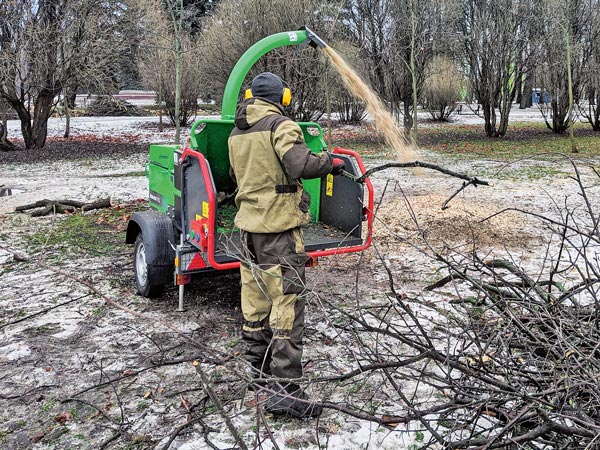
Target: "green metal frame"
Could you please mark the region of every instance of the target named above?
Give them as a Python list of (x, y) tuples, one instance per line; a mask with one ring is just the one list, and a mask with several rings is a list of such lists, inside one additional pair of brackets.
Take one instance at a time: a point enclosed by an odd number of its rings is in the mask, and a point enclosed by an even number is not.
[(180, 191), (174, 187), (174, 161), (173, 154), (180, 146), (172, 144), (154, 144), (150, 146), (149, 163), (146, 168), (146, 173), (149, 183), (149, 205), (154, 209), (166, 213), (169, 207), (174, 205), (174, 199), (175, 195), (180, 196)]
[(252, 45), (240, 58), (234, 67), (229, 77), (224, 91), (222, 103), (222, 119), (234, 119), (239, 93), (246, 77), (253, 65), (263, 56), (270, 51), (274, 49), (286, 46), (300, 45), (306, 41), (308, 37), (306, 30), (299, 30), (290, 32), (283, 32), (271, 35), (264, 38)]

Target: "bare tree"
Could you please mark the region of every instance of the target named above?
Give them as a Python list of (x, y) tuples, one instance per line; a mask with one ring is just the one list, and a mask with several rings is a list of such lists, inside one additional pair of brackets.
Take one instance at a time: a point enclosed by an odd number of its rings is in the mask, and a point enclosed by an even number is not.
[(345, 3), (344, 14), (345, 34), (349, 36), (355, 44), (360, 47), (361, 54), (369, 63), (370, 69), (368, 73), (369, 80), (375, 91), (383, 98), (386, 94), (386, 72), (392, 65), (387, 51), (393, 20), (393, 2), (386, 0), (375, 0), (371, 1), (355, 0), (350, 0)]
[[(171, 122), (176, 128), (176, 143), (180, 140), (179, 135), (181, 126), (187, 126), (196, 115), (197, 101), (201, 91), (201, 85), (199, 69), (202, 58), (199, 57), (200, 51), (194, 37), (180, 24), (179, 38), (175, 39), (174, 25), (171, 18), (161, 7), (159, 2), (146, 2), (144, 15), (145, 29), (145, 38), (143, 46), (143, 53), (139, 67), (144, 83), (159, 94), (158, 103), (162, 109), (163, 101), (167, 114)], [(180, 70), (175, 70), (178, 65)]]
[[(333, 30), (338, 21), (340, 11), (338, 4), (319, 0), (303, 0), (295, 2), (258, 0), (252, 0), (241, 2), (227, 0), (219, 3), (202, 40), (204, 57), (202, 61), (202, 78), (205, 91), (218, 100), (231, 70), (241, 55), (254, 43), (270, 34), (297, 29), (302, 25), (306, 25), (317, 32), (326, 41), (331, 43), (334, 36)], [(291, 106), (287, 108), (288, 115), (298, 120), (312, 120), (321, 116), (326, 109), (326, 98), (325, 85), (327, 67), (324, 55), (319, 51), (308, 48), (298, 55), (297, 48), (285, 47), (270, 52), (261, 58), (255, 65), (247, 79), (247, 83), (259, 72), (270, 71), (278, 74), (289, 83), (294, 95)]]
[(428, 67), (422, 97), (423, 103), (430, 113), (433, 119), (439, 121), (447, 121), (456, 108), (456, 104), (459, 99), (463, 80), (461, 75), (458, 71), (456, 65), (452, 60), (445, 56), (438, 56), (433, 59)]
[(484, 120), (486, 136), (501, 137), (506, 133), (515, 87), (515, 80), (522, 71), (523, 60), (527, 59), (528, 20), (534, 13), (531, 2), (527, 0), (458, 0), (456, 4), (456, 23), (462, 40), (461, 51), (461, 59), (467, 70), (470, 88), (481, 107)]
[[(570, 123), (574, 122), (571, 104), (580, 102), (583, 89), (583, 74), (588, 63), (588, 55), (584, 54), (584, 31), (589, 25), (588, 5), (582, 0), (554, 0), (544, 3), (543, 10), (543, 15), (545, 19), (542, 23), (543, 33), (539, 35), (541, 55), (538, 67), (538, 75), (541, 91), (539, 107), (547, 127), (555, 133), (561, 134), (572, 128)], [(544, 101), (544, 96), (550, 96), (550, 102)]]
[(582, 54), (587, 56), (587, 63), (582, 75), (584, 79), (584, 92), (578, 104), (578, 111), (585, 121), (589, 123), (594, 131), (600, 131), (600, 2), (597, 0), (589, 0), (586, 4), (588, 25), (584, 29), (582, 35)]
[(114, 70), (118, 49), (127, 44), (120, 31), (127, 15), (128, 9), (126, 2), (117, 0), (98, 2), (90, 0), (48, 0), (43, 2), (31, 0), (5, 0), (0, 5), (0, 94), (17, 113), (21, 123), (21, 129), (26, 148), (43, 147), (46, 141), (48, 119), (57, 95), (75, 80), (98, 79), (110, 79)]
[(433, 56), (434, 45), (441, 30), (441, 25), (445, 19), (444, 6), (438, 2), (423, 0), (404, 0), (400, 1), (384, 0), (351, 0), (346, 3), (345, 10), (346, 32), (361, 49), (361, 53), (370, 63), (369, 79), (375, 90), (389, 105), (392, 112), (398, 117), (403, 116), (404, 128), (409, 130), (416, 126), (416, 110), (425, 78), (425, 68)]

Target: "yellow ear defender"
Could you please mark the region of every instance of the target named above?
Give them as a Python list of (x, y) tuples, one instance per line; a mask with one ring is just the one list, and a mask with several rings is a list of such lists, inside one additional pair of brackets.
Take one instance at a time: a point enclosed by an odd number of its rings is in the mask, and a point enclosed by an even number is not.
[[(283, 96), (282, 94), (281, 102), (282, 106), (286, 107), (290, 105), (292, 98), (292, 93), (290, 88), (288, 87), (284, 87)], [(244, 99), (246, 100), (252, 98), (253, 96), (252, 92), (250, 88), (249, 88), (245, 90), (244, 95)]]
[(292, 93), (290, 88), (288, 87), (284, 87), (284, 91), (282, 96), (281, 103), (284, 107), (290, 105), (292, 98)]

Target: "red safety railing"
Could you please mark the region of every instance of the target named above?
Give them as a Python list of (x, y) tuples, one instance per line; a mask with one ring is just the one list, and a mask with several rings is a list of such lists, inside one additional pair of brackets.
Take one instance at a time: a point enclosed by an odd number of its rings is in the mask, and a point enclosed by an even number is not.
[[(185, 148), (182, 155), (183, 161), (188, 156), (196, 158), (199, 162), (200, 167), (207, 190), (209, 209), (208, 234), (208, 245), (207, 256), (209, 266), (219, 270), (225, 270), (239, 268), (240, 262), (236, 261), (221, 263), (217, 262), (215, 256), (215, 245), (217, 236), (215, 226), (216, 221), (214, 219), (217, 213), (217, 206), (216, 197), (214, 192), (211, 174), (206, 158), (201, 153), (189, 148)], [(363, 213), (367, 219), (367, 235), (362, 245), (343, 247), (338, 247), (331, 249), (310, 251), (306, 253), (313, 258), (363, 251), (370, 246), (372, 239), (372, 230), (374, 217), (373, 213), (374, 207), (374, 191), (371, 181), (367, 178), (364, 183), (368, 193), (368, 200), (367, 205), (363, 209)], [(332, 153), (345, 155), (353, 157), (356, 161), (360, 169), (361, 173), (365, 173), (366, 169), (358, 153), (351, 150), (340, 148), (334, 148)]]
[[(368, 192), (368, 199), (367, 206), (362, 209), (367, 218), (367, 235), (363, 243), (357, 246), (340, 247), (324, 250), (316, 250), (306, 253), (311, 257), (330, 256), (340, 254), (364, 251), (370, 246), (372, 239), (372, 231), (374, 216), (374, 190), (371, 181), (367, 178), (364, 182)], [(359, 154), (354, 151), (341, 148), (334, 148), (332, 153), (345, 155), (353, 157), (356, 161), (362, 174), (365, 173), (366, 169)]]

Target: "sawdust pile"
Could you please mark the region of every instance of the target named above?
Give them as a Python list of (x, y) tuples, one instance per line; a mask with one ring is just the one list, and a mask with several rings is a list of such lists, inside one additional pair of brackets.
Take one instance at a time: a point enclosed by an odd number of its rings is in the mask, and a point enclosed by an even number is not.
[(393, 118), (385, 106), (379, 98), (373, 91), (344, 60), (337, 52), (330, 47), (326, 47), (322, 49), (330, 59), (333, 66), (340, 75), (349, 91), (356, 97), (364, 101), (367, 111), (373, 120), (376, 128), (383, 133), (386, 143), (392, 147), (397, 153), (398, 159), (403, 162), (409, 162), (417, 159), (416, 153), (414, 147), (406, 143), (403, 131), (398, 128)]
[(423, 239), (433, 245), (448, 244), (465, 244), (474, 243), (479, 246), (516, 248), (524, 246), (533, 238), (531, 225), (521, 213), (507, 212), (485, 221), (481, 221), (499, 211), (498, 205), (484, 205), (470, 202), (460, 199), (453, 199), (449, 209), (441, 210), (441, 206), (447, 198), (439, 195), (426, 195), (409, 197), (411, 211), (402, 195), (388, 198), (380, 207), (374, 233), (377, 238), (386, 240), (392, 236), (413, 239)]

